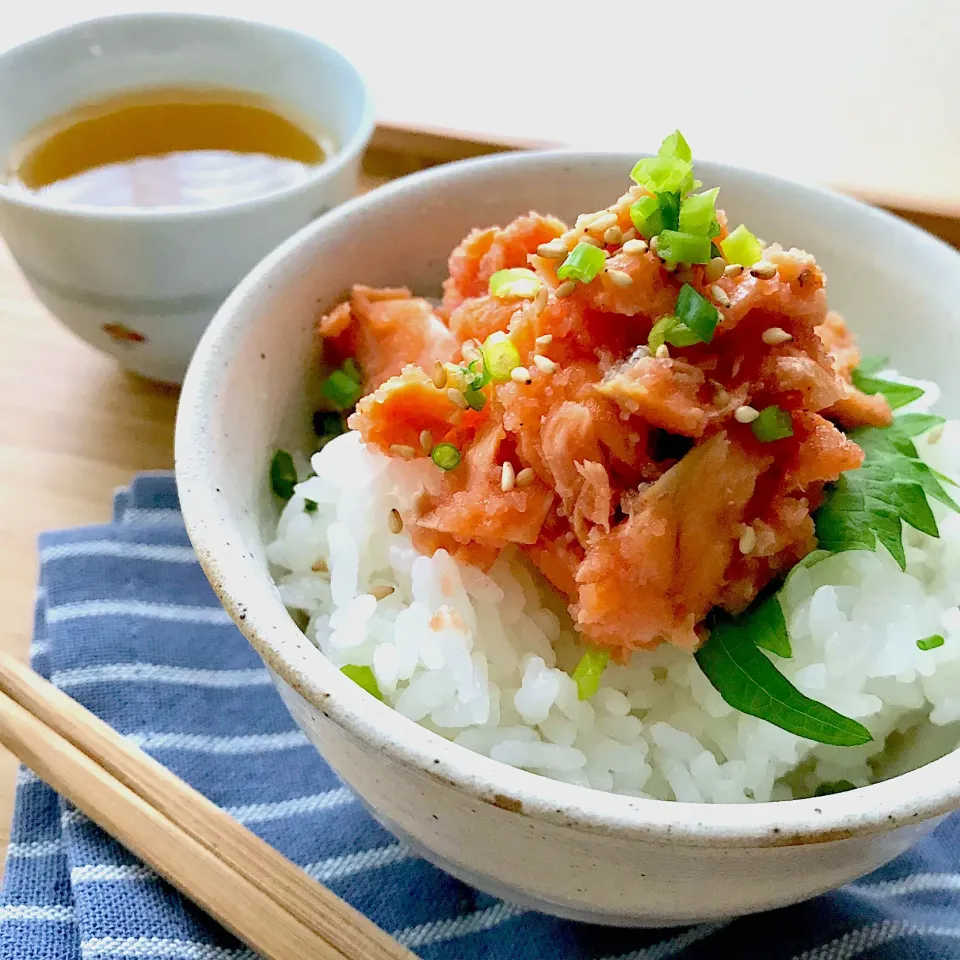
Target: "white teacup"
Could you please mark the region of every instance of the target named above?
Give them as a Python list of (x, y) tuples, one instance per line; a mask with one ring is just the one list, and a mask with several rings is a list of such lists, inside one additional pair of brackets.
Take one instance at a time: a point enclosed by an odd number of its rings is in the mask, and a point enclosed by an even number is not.
[(341, 54), (309, 36), (266, 25), (220, 17), (165, 13), (109, 17), (75, 25), (0, 54), (0, 89), (12, 94), (0, 100), (0, 168), (17, 144), (43, 122), (79, 104), (142, 88), (197, 86), (233, 88), (264, 97), (314, 122), (331, 135), (337, 151), (300, 183), (252, 198), (210, 207), (99, 207), (59, 202), (0, 184), (0, 231), (36, 295), (52, 313), (78, 336), (117, 358), (125, 368), (154, 379), (179, 383), (205, 326), (231, 289), (263, 256), (289, 235), (355, 192), (361, 155), (373, 131), (371, 98), (359, 73)]

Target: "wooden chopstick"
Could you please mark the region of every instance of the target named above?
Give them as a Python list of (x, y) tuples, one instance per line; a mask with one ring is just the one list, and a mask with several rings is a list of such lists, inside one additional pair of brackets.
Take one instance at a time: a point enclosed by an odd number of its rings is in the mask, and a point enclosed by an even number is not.
[(0, 742), (71, 802), (256, 951), (275, 960), (414, 960), (413, 955), (363, 916), (225, 813), (64, 693), (7, 654), (0, 654)]

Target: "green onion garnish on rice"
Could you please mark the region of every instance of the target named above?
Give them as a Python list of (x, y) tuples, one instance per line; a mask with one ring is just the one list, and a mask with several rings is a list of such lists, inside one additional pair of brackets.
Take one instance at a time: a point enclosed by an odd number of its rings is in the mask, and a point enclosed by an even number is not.
[(655, 196), (645, 196), (640, 198), (631, 205), (629, 212), (632, 223), (640, 235), (648, 239), (660, 233), (664, 228), (663, 216), (660, 203)]
[(733, 231), (719, 244), (724, 257), (729, 263), (739, 264), (748, 268), (761, 259), (763, 254), (762, 248), (757, 238), (741, 223), (737, 228)]
[(532, 270), (524, 268), (512, 268), (498, 271), (491, 276), (489, 282), (489, 294), (499, 299), (515, 297), (527, 299), (531, 299), (535, 296), (542, 284), (540, 280)]
[(380, 690), (375, 676), (371, 667), (363, 665), (355, 665), (349, 664), (341, 667), (341, 671), (345, 676), (353, 681), (363, 689), (379, 700), (383, 701), (383, 696)]
[(792, 418), (788, 412), (775, 405), (770, 405), (763, 409), (758, 416), (750, 425), (755, 437), (763, 443), (773, 442), (793, 436)]
[(928, 651), (943, 646), (945, 642), (945, 638), (941, 635), (935, 634), (916, 641), (916, 646), (922, 651)]
[(841, 780), (825, 782), (819, 785), (814, 792), (814, 797), (821, 797), (846, 792), (850, 790), (856, 789), (856, 785), (849, 780), (841, 779)]
[(516, 347), (505, 333), (499, 331), (490, 335), (484, 342), (481, 349), (485, 371), (489, 374), (491, 379), (497, 382), (508, 382), (511, 378), (512, 370), (520, 365), (520, 354)]
[(270, 469), (270, 476), (271, 486), (274, 494), (285, 501), (291, 498), (298, 479), (293, 459), (290, 453), (284, 450), (277, 450), (271, 462)]
[(680, 263), (697, 264), (708, 263), (711, 257), (711, 242), (709, 237), (664, 229), (657, 237), (657, 255), (665, 261)]
[(321, 393), (336, 410), (344, 411), (354, 407), (362, 395), (362, 388), (359, 382), (353, 379), (350, 374), (341, 368), (332, 372), (323, 382), (321, 386)]
[(699, 194), (691, 195), (682, 201), (679, 212), (678, 229), (683, 232), (700, 236), (713, 237), (719, 233), (716, 210), (716, 201), (720, 188), (715, 188)]
[(487, 397), (482, 391), (471, 388), (464, 391), (464, 396), (470, 408), (476, 411), (482, 411), (487, 401)]
[(352, 357), (348, 357), (343, 363), (341, 368), (346, 375), (357, 384), (362, 383), (362, 375), (356, 360)]
[(440, 443), (435, 446), (431, 453), (431, 458), (436, 465), (443, 470), (448, 471), (455, 469), (461, 462), (461, 454), (457, 447), (449, 443)]
[(557, 275), (561, 281), (572, 280), (588, 283), (594, 279), (603, 267), (606, 259), (603, 250), (588, 243), (580, 242), (568, 255), (558, 270)]
[(328, 440), (347, 432), (342, 415), (337, 412), (318, 410), (313, 414), (313, 428), (318, 439)]
[(305, 499), (304, 506), (304, 510), (307, 514), (311, 514), (317, 512), (319, 506), (317, 502), (313, 500), (309, 499)]
[(649, 349), (654, 352), (665, 343), (678, 347), (684, 347), (711, 341), (719, 319), (719, 313), (713, 305), (703, 297), (689, 284), (684, 284), (678, 296), (676, 307), (676, 315), (668, 315), (659, 319), (652, 328), (648, 340)]
[(698, 336), (700, 341), (707, 343), (712, 341), (716, 327), (720, 318), (719, 312), (714, 305), (700, 294), (689, 284), (685, 283), (680, 290), (675, 309), (676, 318)]
[(645, 158), (638, 161), (631, 172), (631, 178), (637, 183), (654, 193), (665, 192), (677, 192), (683, 195), (696, 186), (692, 174), (692, 151), (678, 129), (663, 140), (656, 157)]
[(656, 353), (657, 349), (665, 343), (678, 347), (691, 346), (701, 341), (700, 337), (675, 316), (668, 315), (659, 319), (652, 328), (648, 338), (648, 347), (652, 353)]
[(588, 648), (573, 673), (571, 678), (576, 682), (579, 700), (588, 700), (597, 692), (602, 675), (610, 658), (610, 653), (609, 649), (593, 648)]

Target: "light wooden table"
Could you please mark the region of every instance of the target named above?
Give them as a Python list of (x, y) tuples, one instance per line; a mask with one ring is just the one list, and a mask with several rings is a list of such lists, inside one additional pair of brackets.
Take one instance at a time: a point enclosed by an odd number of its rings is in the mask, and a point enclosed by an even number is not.
[[(0, 609), (0, 648), (26, 659), (29, 646), (37, 578), (36, 535), (43, 530), (105, 521), (110, 517), (112, 489), (127, 483), (136, 470), (173, 467), (172, 434), (178, 391), (123, 374), (113, 361), (74, 338), (38, 304), (0, 243)], [(0, 750), (0, 839), (5, 854), (13, 802), (15, 759)]]
[[(663, 24), (650, 12), (641, 25), (635, 0), (613, 0), (569, 21), (560, 5), (521, 0), (489, 0), (466, 34), (455, 24), (448, 0), (370, 1), (363, 5), (377, 29), (358, 29), (356, 4), (305, 7), (297, 0), (273, 0), (268, 9), (257, 0), (194, 0), (192, 9), (264, 18), (315, 32), (348, 52), (368, 76), (389, 129), (381, 132), (367, 168), (381, 180), (433, 162), (487, 150), (484, 140), (557, 142), (608, 149), (647, 149), (678, 124), (702, 156), (840, 186), (860, 196), (885, 202), (960, 246), (960, 66), (960, 5), (954, 0), (809, 1), (800, 12), (788, 4), (748, 10), (694, 0), (681, 13), (665, 6)], [(125, 375), (108, 359), (70, 336), (38, 305), (0, 243), (0, 605), (0, 648), (27, 657), (36, 580), (35, 538), (41, 530), (107, 520), (113, 491), (139, 470), (171, 467), (176, 391)], [(184, 7), (174, 0), (33, 0), (1, 25), (0, 49), (75, 18), (122, 11)], [(0, 845), (7, 846), (13, 797), (13, 758), (0, 755)], [(409, 135), (403, 128), (473, 131), (472, 146), (446, 136)]]

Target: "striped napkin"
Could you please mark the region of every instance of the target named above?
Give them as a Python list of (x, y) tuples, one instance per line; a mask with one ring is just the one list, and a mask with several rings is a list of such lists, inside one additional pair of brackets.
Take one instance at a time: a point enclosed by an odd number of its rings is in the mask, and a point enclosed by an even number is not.
[[(255, 654), (222, 612), (192, 553), (181, 522), (173, 479), (167, 475), (143, 475), (117, 494), (112, 524), (47, 534), (40, 541), (41, 575), (32, 658), (35, 668), (363, 912), (425, 960), (717, 960), (728, 955), (753, 960), (848, 960), (852, 958), (943, 960), (960, 956), (960, 860), (958, 820), (949, 820), (908, 855), (862, 882), (793, 908), (743, 920), (662, 931), (611, 930), (555, 920), (481, 894), (421, 861), (373, 822), (290, 720)], [(20, 771), (0, 917), (0, 960), (239, 960), (253, 955), (26, 769)]]

